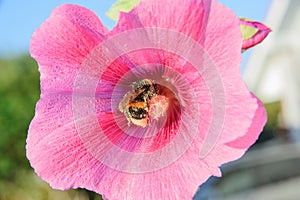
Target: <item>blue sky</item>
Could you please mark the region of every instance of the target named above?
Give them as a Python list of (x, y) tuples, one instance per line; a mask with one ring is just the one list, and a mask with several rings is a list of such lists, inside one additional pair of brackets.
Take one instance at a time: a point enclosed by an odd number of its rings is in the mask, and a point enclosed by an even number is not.
[[(64, 0), (48, 0), (44, 1), (34, 0), (0, 0), (0, 57), (18, 54), (28, 51), (30, 38), (35, 29), (48, 17), (53, 9), (60, 4), (69, 3), (81, 5), (86, 7), (96, 12), (103, 22), (108, 28), (112, 28), (114, 26), (114, 22), (107, 17), (106, 17), (105, 13), (116, 0)], [(270, 4), (271, 0), (218, 0), (222, 3), (233, 10), (238, 16), (250, 18), (259, 21), (264, 21), (265, 16)]]

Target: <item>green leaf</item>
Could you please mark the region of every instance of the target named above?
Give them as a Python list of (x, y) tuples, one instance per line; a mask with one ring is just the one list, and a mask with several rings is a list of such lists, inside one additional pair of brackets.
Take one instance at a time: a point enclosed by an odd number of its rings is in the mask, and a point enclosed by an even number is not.
[(242, 33), (244, 41), (245, 40), (246, 40), (254, 36), (258, 31), (258, 29), (253, 27), (244, 25), (243, 24), (240, 26)]
[(128, 12), (140, 2), (142, 0), (118, 0), (106, 13), (107, 16), (113, 20), (116, 21), (118, 20), (119, 14), (120, 11), (124, 12)]

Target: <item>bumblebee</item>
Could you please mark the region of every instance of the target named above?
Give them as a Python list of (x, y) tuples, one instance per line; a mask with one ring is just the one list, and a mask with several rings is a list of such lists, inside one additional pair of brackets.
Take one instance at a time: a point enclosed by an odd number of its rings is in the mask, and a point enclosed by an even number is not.
[(132, 87), (132, 91), (128, 92), (124, 97), (119, 104), (119, 110), (125, 115), (129, 125), (132, 123), (139, 126), (144, 127), (149, 123), (149, 102), (153, 97), (157, 95), (157, 84), (155, 84), (152, 80), (148, 79), (143, 79), (143, 80), (136, 82), (133, 83)]

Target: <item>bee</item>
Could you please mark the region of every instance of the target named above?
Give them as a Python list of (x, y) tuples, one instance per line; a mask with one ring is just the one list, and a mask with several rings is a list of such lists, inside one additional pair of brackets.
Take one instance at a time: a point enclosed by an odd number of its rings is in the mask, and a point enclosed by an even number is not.
[(143, 79), (143, 80), (136, 82), (133, 83), (132, 87), (132, 91), (128, 92), (124, 97), (119, 104), (119, 109), (125, 116), (128, 121), (129, 126), (131, 123), (137, 125), (137, 126), (146, 127), (150, 120), (149, 117), (149, 102), (153, 97), (157, 95), (157, 86), (154, 82), (149, 79)]

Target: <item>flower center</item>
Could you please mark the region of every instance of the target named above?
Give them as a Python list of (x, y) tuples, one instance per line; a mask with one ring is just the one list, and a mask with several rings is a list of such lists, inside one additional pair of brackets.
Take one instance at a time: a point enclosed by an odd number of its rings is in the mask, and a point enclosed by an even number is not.
[(174, 96), (171, 90), (164, 86), (156, 83), (149, 79), (144, 79), (139, 81), (132, 84), (132, 91), (127, 92), (119, 104), (119, 109), (125, 116), (128, 122), (128, 125), (132, 124), (143, 127), (146, 127), (151, 121), (159, 118), (165, 116), (168, 110), (170, 101)]

